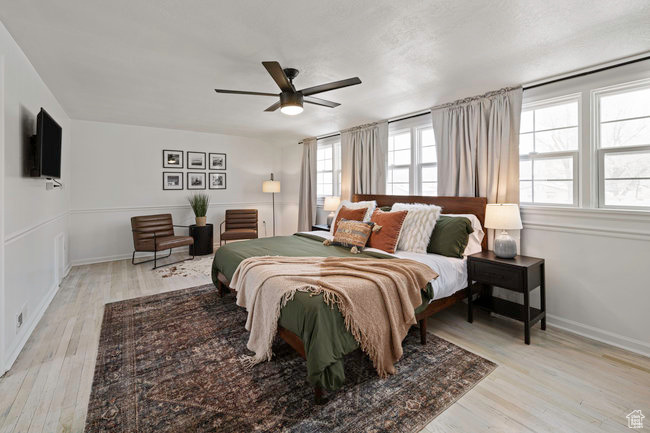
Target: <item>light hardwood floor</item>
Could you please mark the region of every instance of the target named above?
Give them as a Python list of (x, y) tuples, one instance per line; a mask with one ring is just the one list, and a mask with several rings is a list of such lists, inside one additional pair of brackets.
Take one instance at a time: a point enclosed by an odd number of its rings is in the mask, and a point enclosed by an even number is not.
[[(523, 325), (509, 320), (478, 313), (473, 324), (466, 323), (464, 306), (458, 305), (434, 317), (429, 326), (431, 332), (498, 364), (497, 369), (425, 428), (424, 432), (629, 432), (625, 415), (636, 409), (642, 409), (650, 421), (650, 359), (552, 328), (543, 333), (537, 325), (532, 332), (532, 346), (523, 345)], [(194, 286), (211, 282), (207, 275), (163, 277), (147, 265), (133, 266), (125, 260), (77, 267), (72, 269), (11, 370), (0, 381), (0, 432), (82, 432), (91, 387), (104, 303)]]

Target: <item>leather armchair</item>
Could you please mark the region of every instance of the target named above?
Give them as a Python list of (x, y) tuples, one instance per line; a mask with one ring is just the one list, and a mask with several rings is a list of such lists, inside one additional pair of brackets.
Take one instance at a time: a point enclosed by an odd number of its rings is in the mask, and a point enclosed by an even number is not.
[(225, 219), (220, 225), (220, 245), (229, 240), (233, 240), (254, 239), (258, 238), (258, 213), (257, 209), (232, 209), (230, 210), (226, 210)]
[[(159, 214), (153, 215), (132, 217), (131, 220), (134, 248), (132, 259), (133, 265), (154, 261), (154, 269), (158, 268), (157, 261), (160, 258), (165, 258), (170, 256), (173, 248), (188, 246), (194, 244), (194, 239), (190, 236), (177, 236), (174, 232), (174, 227), (187, 227), (189, 226), (174, 225), (171, 214)], [(154, 252), (154, 258), (135, 263), (135, 256), (136, 252)], [(158, 258), (158, 252), (163, 251), (169, 249), (169, 254)], [(160, 266), (166, 266), (190, 259), (189, 258), (165, 264)]]

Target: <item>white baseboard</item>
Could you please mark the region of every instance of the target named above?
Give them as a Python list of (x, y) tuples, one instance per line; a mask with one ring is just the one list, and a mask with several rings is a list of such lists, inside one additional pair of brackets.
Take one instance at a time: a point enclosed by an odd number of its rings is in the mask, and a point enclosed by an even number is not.
[[(9, 355), (5, 361), (0, 376), (8, 371), (16, 360), (35, 328), (42, 318), (45, 312), (49, 306), (52, 300), (58, 291), (60, 286), (59, 284), (56, 284), (50, 288), (47, 295), (38, 307), (35, 314), (29, 322), (25, 324), (27, 327), (23, 332), (21, 337), (12, 349), (9, 349)], [(69, 272), (69, 266), (67, 270)]]
[(571, 320), (552, 315), (547, 315), (547, 324), (554, 327), (585, 337), (616, 347), (627, 350), (650, 358), (650, 344), (642, 341), (624, 336), (587, 325), (582, 324)]
[[(107, 256), (95, 257), (73, 260), (72, 259), (71, 266), (76, 266), (92, 264), (107, 262), (113, 261), (117, 261), (127, 259), (131, 259), (132, 253), (123, 254)], [(142, 258), (143, 257), (149, 257), (143, 254)]]

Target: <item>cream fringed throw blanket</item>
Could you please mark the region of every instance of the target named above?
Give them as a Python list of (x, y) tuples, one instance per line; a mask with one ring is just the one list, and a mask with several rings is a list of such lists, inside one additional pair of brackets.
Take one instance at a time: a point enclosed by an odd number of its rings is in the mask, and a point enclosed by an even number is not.
[(250, 333), (247, 347), (256, 354), (246, 360), (252, 365), (272, 359), (271, 345), (276, 333), (281, 308), (299, 291), (323, 293), (325, 302), (331, 306), (337, 305), (345, 320), (345, 325), (372, 361), (380, 377), (395, 373), (394, 364), (403, 354), (401, 344), (411, 325), (416, 323), (414, 309), (421, 304), (421, 290), (431, 280), (439, 276), (427, 265), (405, 259), (383, 259), (323, 257), (290, 257), (266, 256), (249, 258), (241, 262), (232, 278), (231, 286), (237, 293), (237, 305), (245, 307), (248, 313), (246, 328)]

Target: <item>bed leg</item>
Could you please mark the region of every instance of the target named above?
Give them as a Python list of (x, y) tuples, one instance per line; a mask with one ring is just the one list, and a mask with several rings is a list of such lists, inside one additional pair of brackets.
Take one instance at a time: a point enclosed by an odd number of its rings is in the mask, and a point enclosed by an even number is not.
[(219, 280), (217, 281), (217, 285), (218, 293), (219, 297), (223, 297), (224, 295), (224, 289), (223, 284), (221, 280)]
[(427, 338), (426, 339), (427, 331), (427, 318), (425, 317), (419, 321), (420, 335), (421, 344), (426, 346), (426, 342)]
[(327, 399), (326, 400), (323, 396), (324, 393), (323, 390), (320, 386), (316, 386), (315, 388), (314, 386), (314, 401), (315, 405), (321, 405), (326, 403)]

